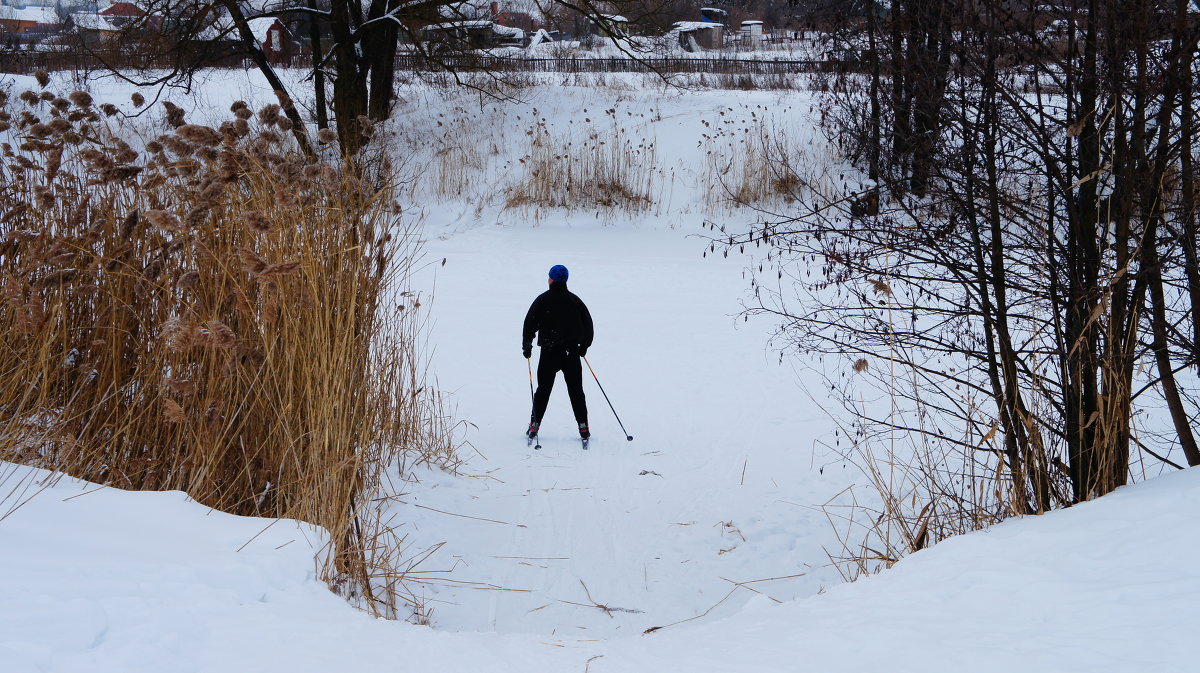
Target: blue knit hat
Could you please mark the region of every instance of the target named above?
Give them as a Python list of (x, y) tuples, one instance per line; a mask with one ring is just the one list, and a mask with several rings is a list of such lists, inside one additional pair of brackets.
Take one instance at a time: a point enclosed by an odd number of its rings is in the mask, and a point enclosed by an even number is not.
[(569, 273), (567, 268), (562, 265), (554, 265), (549, 271), (549, 278), (555, 282), (564, 283), (568, 280)]

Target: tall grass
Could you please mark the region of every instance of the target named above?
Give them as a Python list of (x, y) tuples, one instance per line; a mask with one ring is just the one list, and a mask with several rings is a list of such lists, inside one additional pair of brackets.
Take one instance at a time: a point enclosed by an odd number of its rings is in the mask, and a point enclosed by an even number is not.
[(379, 189), (332, 163), (306, 160), (289, 144), (289, 122), (273, 104), (254, 114), (243, 102), (233, 105), (233, 118), (215, 128), (187, 124), (181, 110), (167, 103), (166, 132), (150, 141), (131, 137), (110, 104), (97, 106), (84, 91), (62, 97), (45, 90), (0, 98), (0, 136), (7, 134), (0, 178), (0, 327), (6, 336), (0, 348), (0, 457), (127, 489), (179, 489), (207, 506), (238, 514), (301, 519), (327, 528), (332, 543), (324, 558), (324, 578), (378, 610), (395, 603), (385, 587), (396, 585), (385, 554), (372, 553), (380, 536), (369, 501), (391, 466), (420, 460), (452, 462), (455, 457), (439, 402), (423, 382), (418, 301), (403, 285), (419, 253), (413, 236)]
[(833, 194), (845, 179), (835, 172), (836, 158), (822, 145), (801, 142), (796, 131), (764, 111), (750, 110), (750, 120), (738, 116), (722, 114), (708, 125), (702, 137), (706, 153), (702, 182), (705, 186), (705, 206), (708, 212), (734, 212), (746, 208), (784, 213), (796, 203), (803, 203)]
[(656, 194), (657, 150), (653, 140), (631, 137), (617, 122), (614, 108), (604, 112), (612, 119), (612, 127), (606, 132), (592, 130), (586, 139), (558, 138), (551, 133), (543, 120), (529, 129), (530, 149), (519, 161), (523, 169), (509, 190), (506, 207), (537, 206), (573, 208), (620, 209), (637, 212), (652, 208)]

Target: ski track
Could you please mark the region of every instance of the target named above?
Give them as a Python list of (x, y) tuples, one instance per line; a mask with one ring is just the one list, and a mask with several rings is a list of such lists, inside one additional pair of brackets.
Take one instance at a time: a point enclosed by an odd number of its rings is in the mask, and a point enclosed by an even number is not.
[[(432, 265), (418, 284), (434, 288), (433, 367), (442, 389), (450, 391), (457, 415), (475, 425), (465, 438), (481, 454), (466, 467), (467, 478), (426, 471), (419, 475), (426, 486), (413, 488), (412, 502), (443, 511), (510, 522), (502, 525), (409, 508), (402, 511), (418, 532), (408, 540), (417, 547), (447, 543), (428, 563), (433, 568), (454, 566), (456, 579), (495, 585), (505, 591), (431, 585), (426, 592), (435, 625), (445, 629), (530, 632), (584, 640), (628, 634), (701, 614), (721, 601), (737, 582), (805, 573), (802, 577), (755, 586), (780, 600), (809, 595), (837, 580), (823, 549), (833, 538), (824, 514), (805, 506), (822, 503), (846, 485), (846, 475), (821, 476), (814, 466), (814, 439), (827, 433), (828, 422), (811, 403), (792, 370), (767, 349), (768, 326), (734, 318), (747, 285), (740, 270), (747, 260), (701, 259), (702, 241), (685, 230), (644, 227), (489, 226), (446, 234), (428, 245)], [(634, 442), (628, 442), (585, 365), (584, 377), (593, 437), (589, 451), (581, 451), (561, 375), (557, 380), (541, 431), (542, 450), (527, 448), (522, 434), (529, 415), (529, 372), (520, 353), (520, 326), (532, 297), (544, 290), (546, 271), (557, 262), (571, 269), (570, 288), (588, 304), (596, 325), (596, 339), (588, 357)], [(756, 594), (740, 589), (710, 614), (730, 614)]]

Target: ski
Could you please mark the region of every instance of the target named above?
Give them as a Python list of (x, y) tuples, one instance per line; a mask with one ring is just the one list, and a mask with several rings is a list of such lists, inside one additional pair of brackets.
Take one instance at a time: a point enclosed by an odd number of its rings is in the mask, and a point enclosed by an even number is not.
[(581, 438), (582, 449), (586, 451), (589, 447), (589, 438)]
[(539, 439), (537, 435), (529, 436), (527, 434), (527, 447), (532, 445), (535, 450), (540, 450), (542, 447), (540, 443)]

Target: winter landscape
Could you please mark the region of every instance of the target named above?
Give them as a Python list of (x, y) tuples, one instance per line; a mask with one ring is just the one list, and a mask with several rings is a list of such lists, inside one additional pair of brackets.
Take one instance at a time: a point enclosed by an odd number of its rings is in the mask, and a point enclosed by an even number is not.
[[(1199, 534), (1190, 514), (1200, 497), (1194, 422), (1200, 406), (1200, 255), (1197, 250), (1196, 3), (1145, 1), (1119, 12), (1099, 3), (904, 2), (693, 5), (626, 1), (572, 7), (492, 4), (184, 3), (161, 1), (59, 10), (54, 28), (14, 29), (15, 49), (0, 53), (0, 325), (0, 671), (446, 670), (451, 671), (1192, 671), (1189, 634), (1200, 620)], [(534, 439), (525, 436), (544, 341), (523, 355), (522, 323), (549, 276), (587, 303), (595, 338), (566, 350), (581, 367), (591, 438), (583, 445), (562, 374)]]

